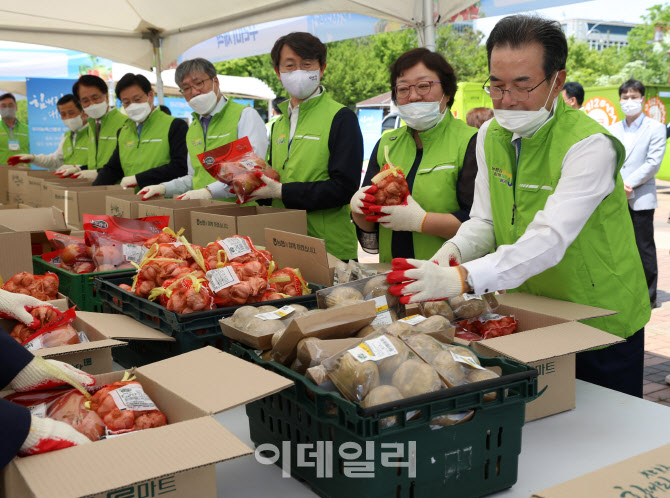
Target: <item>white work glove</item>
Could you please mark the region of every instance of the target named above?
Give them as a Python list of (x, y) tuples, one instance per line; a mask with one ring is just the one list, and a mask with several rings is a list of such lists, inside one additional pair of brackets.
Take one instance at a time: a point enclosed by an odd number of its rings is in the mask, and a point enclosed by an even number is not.
[(374, 204), (375, 200), (374, 193), (379, 189), (374, 185), (368, 185), (360, 188), (352, 197), (350, 201), (350, 208), (353, 213), (363, 215), (370, 215), (371, 213), (368, 208), (368, 204)]
[(76, 165), (64, 165), (57, 169), (55, 173), (63, 177), (68, 177), (72, 175), (81, 171), (80, 167)]
[(462, 264), (462, 257), (459, 249), (452, 241), (447, 241), (442, 246), (430, 259), (430, 261), (434, 262), (443, 267), (456, 266)]
[(146, 201), (155, 196), (160, 196), (165, 195), (166, 191), (166, 187), (162, 184), (147, 186), (140, 190), (137, 195), (142, 196), (142, 200)]
[(32, 309), (42, 306), (52, 306), (35, 298), (24, 294), (13, 293), (0, 289), (0, 317), (14, 319), (19, 321), (30, 328), (34, 329), (38, 328), (41, 324), (40, 320), (30, 314)]
[(369, 205), (369, 211), (373, 214), (366, 217), (366, 221), (371, 222), (378, 222), (383, 226), (394, 231), (399, 231), (422, 232), (423, 223), (427, 214), (425, 210), (413, 199), (411, 195), (407, 195), (405, 203), (393, 206), (389, 206)]
[(20, 163), (31, 163), (35, 159), (35, 155), (31, 154), (21, 154), (17, 155), (10, 156), (7, 160), (7, 165), (14, 166)]
[(458, 267), (445, 267), (439, 266), (431, 261), (425, 261), (412, 259), (396, 258), (392, 260), (393, 271), (387, 274), (387, 281), (393, 284), (388, 291), (393, 295), (400, 296), (400, 303), (405, 304), (428, 301), (444, 300), (448, 298), (460, 295), (466, 292), (466, 286)]
[(55, 360), (48, 360), (35, 356), (16, 376), (10, 383), (10, 387), (15, 391), (20, 392), (24, 392), (49, 389), (67, 384), (74, 386), (72, 387), (81, 386), (87, 387), (95, 385), (95, 379), (90, 375), (66, 363)]
[(210, 191), (206, 187), (201, 189), (193, 190), (189, 191), (182, 195), (175, 198), (181, 200), (205, 199), (212, 199), (212, 195)]
[(120, 186), (124, 189), (125, 189), (137, 186), (137, 182), (135, 174), (131, 176), (128, 176), (123, 178), (120, 183)]
[(265, 185), (263, 185), (254, 190), (248, 202), (254, 202), (261, 199), (281, 199), (282, 195), (282, 184), (279, 182), (265, 175), (260, 175), (260, 179), (264, 182)]
[(72, 174), (72, 178), (77, 178), (81, 179), (94, 180), (96, 179), (98, 175), (98, 171), (96, 170), (82, 170), (78, 173)]
[(26, 456), (45, 453), (70, 447), (89, 443), (91, 442), (87, 437), (77, 431), (68, 424), (48, 418), (42, 418), (35, 416), (31, 416), (31, 426), (27, 437), (20, 449), (18, 455), (21, 456)]

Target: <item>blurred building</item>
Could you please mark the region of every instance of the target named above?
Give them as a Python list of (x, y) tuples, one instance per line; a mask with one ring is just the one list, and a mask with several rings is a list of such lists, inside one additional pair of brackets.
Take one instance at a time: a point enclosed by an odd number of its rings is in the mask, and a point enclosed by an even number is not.
[(628, 45), (628, 34), (632, 28), (637, 25), (633, 23), (613, 22), (578, 19), (561, 21), (561, 26), (567, 38), (574, 37), (576, 41), (584, 42), (588, 44), (590, 49), (595, 50), (601, 50), (605, 48), (614, 47), (620, 49)]

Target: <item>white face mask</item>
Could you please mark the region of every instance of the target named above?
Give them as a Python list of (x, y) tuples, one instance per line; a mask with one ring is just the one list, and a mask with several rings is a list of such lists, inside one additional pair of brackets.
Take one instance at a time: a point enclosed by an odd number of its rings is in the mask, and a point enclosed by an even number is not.
[(444, 117), (446, 113), (440, 112), (440, 107), (444, 94), (439, 102), (415, 102), (398, 106), (398, 113), (402, 120), (411, 128), (418, 131), (425, 131), (437, 125)]
[(627, 100), (621, 100), (620, 105), (623, 112), (626, 116), (635, 116), (641, 113), (643, 101), (641, 100), (634, 100), (631, 99)]
[(201, 116), (207, 116), (213, 111), (216, 106), (218, 98), (214, 90), (213, 90), (205, 94), (201, 94), (194, 97), (188, 102), (189, 106), (193, 109), (194, 112)]
[(98, 104), (92, 104), (88, 107), (84, 107), (84, 110), (88, 116), (94, 119), (99, 119), (104, 116), (107, 112), (108, 107), (107, 102), (101, 102)]
[(73, 132), (77, 132), (84, 127), (85, 124), (80, 116), (76, 116), (76, 117), (68, 119), (63, 119), (63, 123), (69, 130)]
[(12, 108), (0, 108), (0, 117), (3, 119), (10, 119), (15, 118), (16, 113), (16, 109)]
[[(538, 110), (533, 111), (523, 110), (516, 110), (494, 109), (494, 114), (495, 118), (502, 127), (522, 137), (530, 137), (541, 128), (550, 116), (550, 111), (545, 108), (548, 102), (558, 75), (557, 73), (552, 83), (551, 88), (544, 105)], [(557, 99), (553, 99), (552, 110), (555, 108)]]
[(134, 121), (138, 123), (144, 122), (151, 112), (152, 110), (148, 101), (143, 103), (135, 103), (131, 104), (125, 108), (126, 113), (129, 118)]
[(281, 82), (285, 89), (291, 96), (302, 100), (307, 98), (314, 93), (320, 83), (320, 69), (311, 71), (297, 70), (286, 73), (280, 73), (281, 77)]

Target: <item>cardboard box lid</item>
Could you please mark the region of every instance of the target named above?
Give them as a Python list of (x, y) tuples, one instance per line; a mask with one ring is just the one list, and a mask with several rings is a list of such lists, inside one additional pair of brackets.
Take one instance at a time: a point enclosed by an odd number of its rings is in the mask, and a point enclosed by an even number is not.
[[(141, 367), (137, 371), (170, 390), (183, 399), (211, 414), (221, 412), (259, 399), (282, 390), (293, 385), (293, 381), (212, 347), (208, 346), (204, 348)], [(199, 379), (198, 385), (193, 385), (193, 379)], [(182, 372), (188, 372), (187, 376)]]
[(281, 267), (287, 267), (299, 268), (303, 277), (306, 281), (326, 286), (331, 286), (331, 277), (330, 266), (325, 240), (317, 238), (266, 228), (265, 233), (265, 247), (272, 253), (274, 258)]
[(16, 467), (35, 497), (60, 498), (95, 495), (110, 490), (138, 483), (159, 477), (213, 464), (253, 453), (253, 451), (211, 417), (198, 418), (95, 443), (15, 460)]
[(48, 348), (32, 351), (34, 355), (40, 356), (46, 358), (50, 358), (59, 356), (87, 351), (94, 351), (119, 346), (126, 346), (127, 343), (111, 339), (102, 340), (76, 344), (74, 345), (67, 345)]
[(167, 342), (176, 342), (175, 338), (167, 335), (160, 331), (144, 325), (130, 317), (125, 315), (94, 312), (77, 311), (77, 317), (85, 321), (96, 329), (105, 336), (111, 339), (134, 340), (151, 340)]
[(619, 312), (586, 305), (553, 299), (546, 297), (522, 293), (509, 293), (495, 296), (499, 303), (547, 315), (551, 315), (573, 321), (577, 321), (617, 314)]
[(597, 347), (609, 345), (625, 341), (620, 337), (580, 323), (571, 321), (565, 323), (517, 333), (492, 339), (483, 340), (478, 343), (496, 352), (524, 363), (529, 363), (558, 357), (583, 351)]
[(0, 211), (0, 224), (8, 227), (16, 231), (27, 231), (32, 232), (48, 230), (58, 231), (67, 229), (67, 225), (65, 219), (63, 211), (51, 206), (50, 208), (35, 208), (28, 210), (13, 210), (9, 209)]
[(533, 494), (532, 498), (571, 498), (584, 496), (595, 497), (610, 497), (615, 498), (627, 496), (633, 497), (638, 496), (667, 496), (668, 470), (668, 463), (670, 459), (670, 445), (666, 445), (623, 461), (584, 475), (577, 478)]

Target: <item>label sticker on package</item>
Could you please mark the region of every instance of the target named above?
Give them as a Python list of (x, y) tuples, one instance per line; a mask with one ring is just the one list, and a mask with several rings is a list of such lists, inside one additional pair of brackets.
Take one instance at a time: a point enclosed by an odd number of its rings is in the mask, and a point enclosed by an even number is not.
[(240, 164), (250, 171), (258, 168), (258, 164), (253, 160), (249, 159), (242, 159), (237, 162)]
[(295, 308), (287, 305), (279, 309), (271, 312), (263, 313), (256, 315), (257, 318), (261, 318), (263, 320), (274, 320), (283, 318), (295, 311)]
[(177, 248), (175, 247), (179, 247), (185, 244), (181, 242), (173, 242), (169, 244), (172, 245), (170, 246)]
[(231, 237), (218, 241), (219, 245), (223, 248), (229, 260), (252, 252), (252, 250), (247, 242), (244, 238), (238, 237)]
[(109, 393), (115, 402), (116, 405), (121, 411), (126, 410), (141, 411), (156, 410), (157, 408), (151, 399), (146, 394), (140, 384), (130, 384), (114, 390)]
[(32, 340), (24, 345), (24, 348), (28, 350), (29, 351), (33, 351), (44, 348), (43, 347), (42, 342), (42, 336), (37, 336), (39, 337), (36, 337)]
[(398, 354), (398, 352), (392, 343), (384, 335), (370, 340), (365, 341), (355, 348), (348, 350), (359, 362), (371, 361), (378, 361)]
[(140, 245), (130, 244), (123, 244), (122, 250), (125, 259), (129, 262), (133, 262), (139, 264), (142, 260), (144, 256), (150, 249)]
[(219, 268), (214, 270), (211, 270), (206, 273), (206, 277), (210, 283), (210, 287), (213, 292), (216, 293), (223, 289), (241, 282), (232, 267), (228, 266), (228, 267)]
[(454, 351), (450, 351), (453, 358), (456, 362), (464, 363), (474, 368), (478, 369), (485, 370), (485, 368), (478, 364), (473, 357), (467, 356), (463, 356), (453, 352)]
[(79, 331), (78, 334), (78, 338), (79, 336), (80, 343), (89, 343), (90, 341), (89, 339), (83, 331)]
[(474, 294), (470, 294), (464, 293), (466, 294), (462, 294), (462, 298), (466, 301), (473, 300), (482, 300), (482, 297), (479, 295)]
[(44, 403), (37, 404), (39, 405), (28, 407), (28, 408), (32, 417), (33, 416), (40, 418), (45, 418), (46, 416), (47, 409), (47, 405), (48, 404)]
[(386, 296), (381, 296), (373, 298), (375, 303), (377, 315), (371, 325), (388, 325), (394, 323), (387, 303)]
[(421, 315), (416, 314), (399, 320), (407, 324), (412, 325), (416, 325), (426, 320), (427, 320), (427, 318)]

